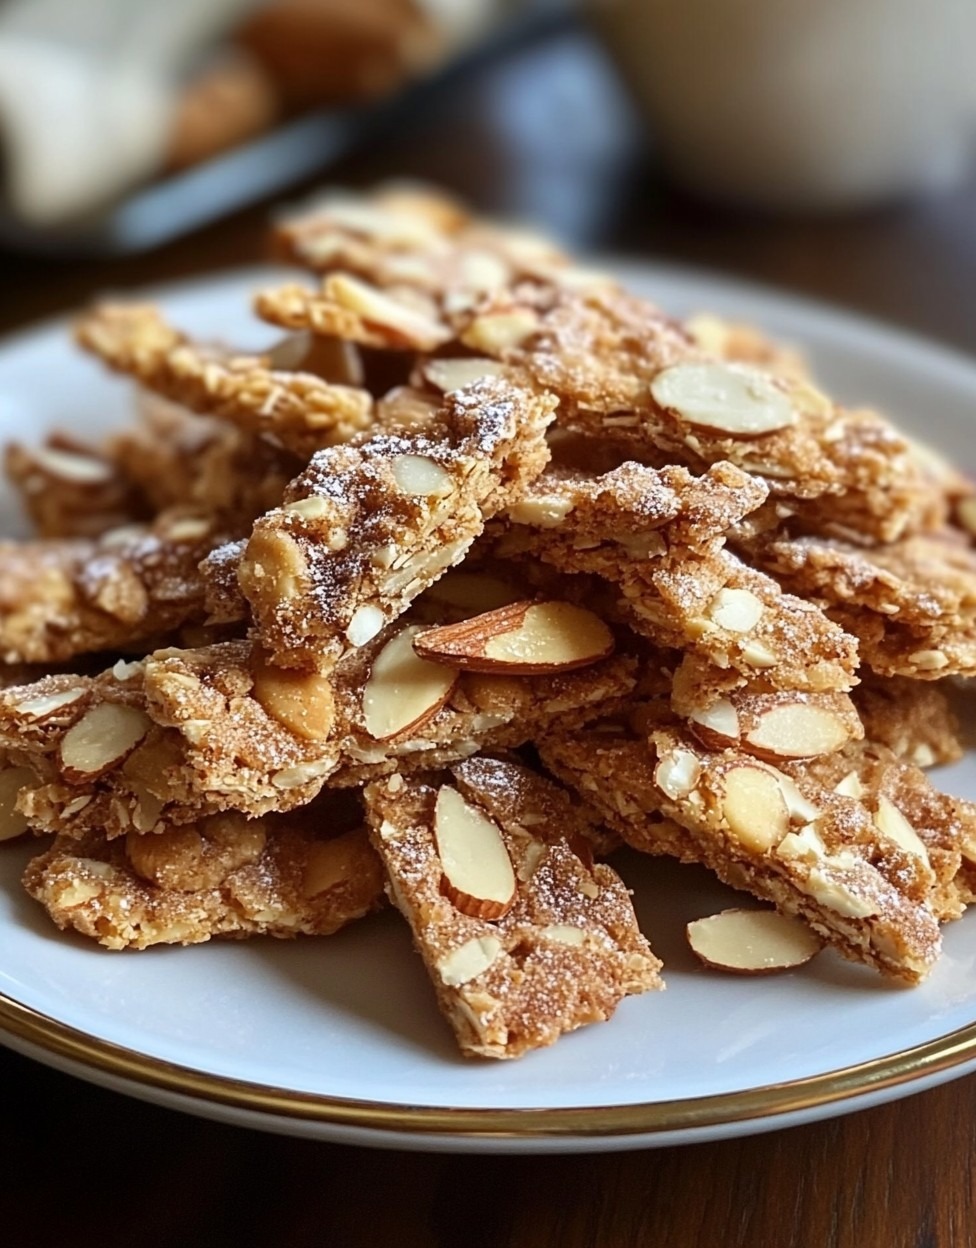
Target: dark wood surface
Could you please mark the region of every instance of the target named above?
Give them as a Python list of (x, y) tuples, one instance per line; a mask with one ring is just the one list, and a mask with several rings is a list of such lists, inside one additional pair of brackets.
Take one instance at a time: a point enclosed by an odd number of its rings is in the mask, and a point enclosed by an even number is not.
[[(480, 1248), (594, 1248), (598, 1245), (666, 1245), (670, 1248), (952, 1248), (976, 1242), (976, 1078), (968, 1078), (887, 1106), (826, 1122), (739, 1140), (589, 1157), (474, 1157), (370, 1151), (273, 1136), (189, 1118), (91, 1087), (0, 1049), (0, 1103), (4, 1105), (0, 1176), (0, 1235), (11, 1245), (237, 1248), (250, 1243), (295, 1248), (362, 1244)], [(720, 270), (840, 303), (976, 353), (976, 182), (928, 202), (826, 220), (733, 216), (668, 190), (645, 139), (598, 51), (579, 34), (568, 33), (487, 69), (329, 174), (352, 185), (405, 174), (444, 182), (488, 210), (537, 219), (583, 249), (634, 253)], [(110, 262), (50, 261), (0, 252), (0, 328), (12, 329), (73, 306), (102, 289), (136, 286), (245, 262), (260, 255), (266, 210), (262, 207), (147, 256)]]

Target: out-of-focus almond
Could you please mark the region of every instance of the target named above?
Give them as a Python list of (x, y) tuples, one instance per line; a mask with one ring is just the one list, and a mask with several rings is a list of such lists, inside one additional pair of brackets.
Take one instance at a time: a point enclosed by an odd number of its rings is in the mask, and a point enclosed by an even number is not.
[(768, 374), (744, 365), (697, 362), (682, 362), (664, 369), (656, 375), (651, 383), (651, 393), (656, 402), (680, 421), (696, 427), (738, 438), (754, 438), (789, 427), (796, 422), (796, 414), (788, 395)]
[(0, 841), (6, 841), (21, 835), (27, 828), (27, 818), (16, 809), (17, 797), (22, 789), (40, 783), (37, 776), (29, 767), (6, 767), (0, 771)]
[(422, 366), (421, 373), (426, 382), (441, 392), (446, 393), (466, 387), (484, 377), (502, 376), (505, 367), (496, 360), (481, 357), (436, 358), (428, 361)]
[(462, 669), (486, 673), (501, 672), (518, 675), (543, 674), (574, 669), (592, 664), (609, 655), (614, 647), (613, 635), (603, 620), (588, 610), (565, 602), (553, 601), (539, 602), (523, 601), (453, 624), (426, 630), (415, 641), (416, 651), (424, 657)]
[(461, 339), (466, 346), (490, 356), (501, 356), (508, 350), (518, 346), (535, 331), (538, 325), (538, 316), (530, 309), (517, 309), (486, 313), (476, 317), (462, 334)]

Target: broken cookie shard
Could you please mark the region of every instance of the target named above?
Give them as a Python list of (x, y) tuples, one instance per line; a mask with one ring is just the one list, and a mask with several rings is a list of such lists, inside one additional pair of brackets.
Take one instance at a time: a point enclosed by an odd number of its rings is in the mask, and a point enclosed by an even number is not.
[(298, 453), (309, 454), (320, 447), (347, 440), (370, 424), (373, 400), (367, 390), (329, 383), (312, 373), (275, 369), (267, 357), (241, 354), (200, 346), (169, 326), (154, 307), (136, 304), (107, 304), (95, 308), (80, 320), (76, 329), (77, 341), (114, 370), (129, 375), (153, 392), (200, 413), (226, 420), (249, 430), (273, 435), (281, 444)]
[(470, 1056), (512, 1058), (555, 1041), (563, 1033), (610, 1016), (624, 996), (660, 987), (659, 964), (639, 931), (627, 891), (611, 867), (585, 865), (556, 829), (538, 827), (528, 832), (514, 821), (494, 823), (516, 882), (514, 900), (504, 913), (491, 920), (461, 910), (439, 886), (445, 870), (438, 848), (436, 807), (441, 793), (453, 793), (453, 805), (468, 805), (456, 789), (396, 775), (366, 787), (366, 799), (371, 839), (388, 872), (390, 897), (409, 923), (416, 946), (428, 970), (441, 1009), (454, 1031), (462, 1052)]
[(111, 949), (142, 949), (159, 944), (197, 944), (215, 937), (261, 935), (289, 938), (302, 934), (327, 935), (379, 907), (383, 898), (383, 871), (361, 827), (329, 837), (329, 798), (304, 811), (249, 822), (242, 817), (222, 815), (157, 834), (110, 841), (95, 830), (80, 838), (58, 837), (52, 847), (29, 863), (23, 880), (28, 893), (41, 903), (59, 927), (73, 929)]
[[(539, 748), (544, 762), (561, 779), (576, 786), (627, 843), (640, 850), (704, 864), (729, 885), (747, 891), (806, 923), (844, 956), (876, 967), (886, 974), (914, 983), (925, 977), (939, 956), (941, 939), (924, 872), (903, 858), (904, 873), (889, 877), (873, 862), (882, 840), (869, 811), (851, 799), (820, 790), (814, 805), (809, 786), (800, 791), (785, 774), (732, 751), (711, 753), (680, 732), (668, 728), (653, 733), (653, 746), (625, 735), (589, 731), (544, 741)], [(744, 777), (755, 777), (755, 784), (745, 785)]]
[(445, 397), (436, 423), (414, 434), (379, 434), (360, 445), (320, 451), (286, 492), (285, 505), (258, 520), (239, 565), (238, 580), (249, 602), (259, 638), (274, 660), (285, 666), (327, 667), (349, 648), (367, 641), (389, 620), (397, 618), (419, 594), (462, 558), (489, 518), (518, 496), (523, 485), (540, 474), (549, 456), (543, 433), (553, 417), (554, 401), (489, 377)]

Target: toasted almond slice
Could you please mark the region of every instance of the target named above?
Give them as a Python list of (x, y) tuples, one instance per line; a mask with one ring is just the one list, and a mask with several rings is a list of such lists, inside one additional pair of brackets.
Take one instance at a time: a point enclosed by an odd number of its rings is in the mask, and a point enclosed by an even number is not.
[(36, 449), (33, 454), (36, 463), (50, 475), (78, 485), (101, 485), (111, 481), (113, 473), (112, 466), (105, 461), (82, 453), (70, 452), (50, 447)]
[(782, 759), (810, 758), (835, 752), (846, 744), (851, 734), (847, 724), (837, 715), (827, 708), (814, 703), (788, 702), (770, 708), (761, 714), (756, 724), (744, 736), (743, 745), (761, 758)]
[(468, 804), (456, 789), (445, 785), (437, 793), (433, 831), (443, 872), (442, 890), (456, 908), (470, 917), (493, 920), (502, 917), (511, 907), (516, 897), (516, 878), (510, 857), (498, 827), (479, 810)]
[(739, 974), (762, 975), (795, 968), (806, 963), (821, 950), (822, 943), (816, 934), (802, 922), (774, 911), (730, 909), (689, 923), (686, 929), (688, 941), (694, 953), (706, 966)]
[(340, 305), (361, 317), (364, 322), (378, 329), (387, 331), (395, 341), (394, 345), (406, 344), (421, 350), (433, 349), (448, 339), (450, 334), (445, 327), (422, 312), (388, 295), (376, 287), (345, 273), (333, 273), (323, 283), (323, 293)]
[(267, 713), (297, 736), (309, 741), (323, 741), (330, 735), (334, 721), (334, 697), (330, 679), (325, 675), (278, 668), (256, 655), (252, 669), (255, 697)]
[(27, 818), (17, 810), (15, 804), (22, 788), (40, 783), (39, 778), (30, 767), (9, 767), (0, 770), (0, 841), (11, 840), (27, 830)]
[(460, 357), (454, 358), (433, 359), (426, 362), (421, 369), (424, 379), (432, 386), (445, 393), (465, 387), (486, 376), (501, 376), (505, 367), (496, 360), (479, 357)]
[(439, 464), (425, 456), (406, 453), (393, 458), (391, 469), (397, 488), (405, 494), (429, 498), (440, 498), (450, 494), (453, 488), (453, 481), (448, 472)]
[(460, 986), (475, 978), (490, 967), (502, 951), (502, 943), (494, 934), (472, 938), (440, 958), (437, 964), (437, 969), (444, 984), (453, 987)]
[(722, 810), (731, 833), (738, 842), (751, 851), (763, 853), (778, 843), (789, 830), (790, 814), (782, 789), (775, 776), (760, 766), (755, 766), (745, 763), (731, 768), (724, 775), (724, 793), (722, 801)]
[(739, 438), (754, 438), (791, 426), (797, 418), (788, 394), (767, 374), (748, 366), (702, 362), (682, 362), (664, 369), (654, 377), (650, 387), (653, 398), (662, 407), (687, 424)]
[(149, 717), (140, 709), (125, 704), (105, 702), (93, 706), (67, 732), (60, 744), (60, 760), (64, 777), (71, 783), (90, 781), (124, 759), (145, 736), (151, 725)]
[(414, 642), (421, 630), (418, 626), (410, 626), (397, 633), (383, 648), (374, 661), (363, 693), (363, 716), (367, 732), (377, 740), (387, 740), (408, 730), (419, 728), (445, 704), (458, 678), (457, 671), (421, 658), (415, 651)]
[(920, 859), (927, 867), (931, 866), (927, 848), (911, 824), (897, 806), (886, 795), (881, 795), (878, 800), (874, 821), (879, 831), (907, 852)]
[(37, 720), (42, 719), (73, 704), (85, 694), (85, 688), (81, 686), (74, 686), (49, 694), (35, 696), (12, 704), (13, 708), (20, 714), (25, 715)]
[(428, 630), (416, 639), (415, 649), (424, 657), (466, 670), (488, 673), (501, 672), (518, 675), (545, 674), (587, 666), (608, 656), (613, 651), (614, 641), (611, 631), (600, 618), (588, 610), (560, 601), (535, 602), (521, 601), (458, 623)]
[(708, 748), (721, 750), (738, 741), (740, 729), (738, 713), (729, 699), (719, 699), (707, 707), (692, 712), (689, 718), (689, 726), (701, 742)]
[(678, 801), (692, 793), (696, 787), (701, 776), (701, 763), (691, 750), (677, 749), (662, 756), (655, 767), (654, 782), (670, 799)]
[(516, 308), (509, 311), (488, 312), (476, 317), (461, 335), (461, 340), (466, 346), (489, 355), (503, 355), (507, 350), (517, 347), (538, 328), (538, 316), (533, 310), (526, 308)]

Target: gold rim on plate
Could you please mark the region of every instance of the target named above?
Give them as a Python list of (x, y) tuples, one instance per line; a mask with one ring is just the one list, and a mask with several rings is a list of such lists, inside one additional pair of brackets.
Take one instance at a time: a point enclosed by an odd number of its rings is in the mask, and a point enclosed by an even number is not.
[(252, 1114), (368, 1131), (478, 1139), (520, 1139), (621, 1137), (709, 1128), (800, 1113), (936, 1076), (976, 1058), (976, 1022), (916, 1046), (831, 1072), (739, 1091), (684, 1099), (613, 1106), (508, 1109), (478, 1108), (460, 1109), (392, 1104), (327, 1096), (268, 1086), (211, 1074), (160, 1059), (93, 1037), (0, 993), (0, 1030), (57, 1059), (146, 1088)]

